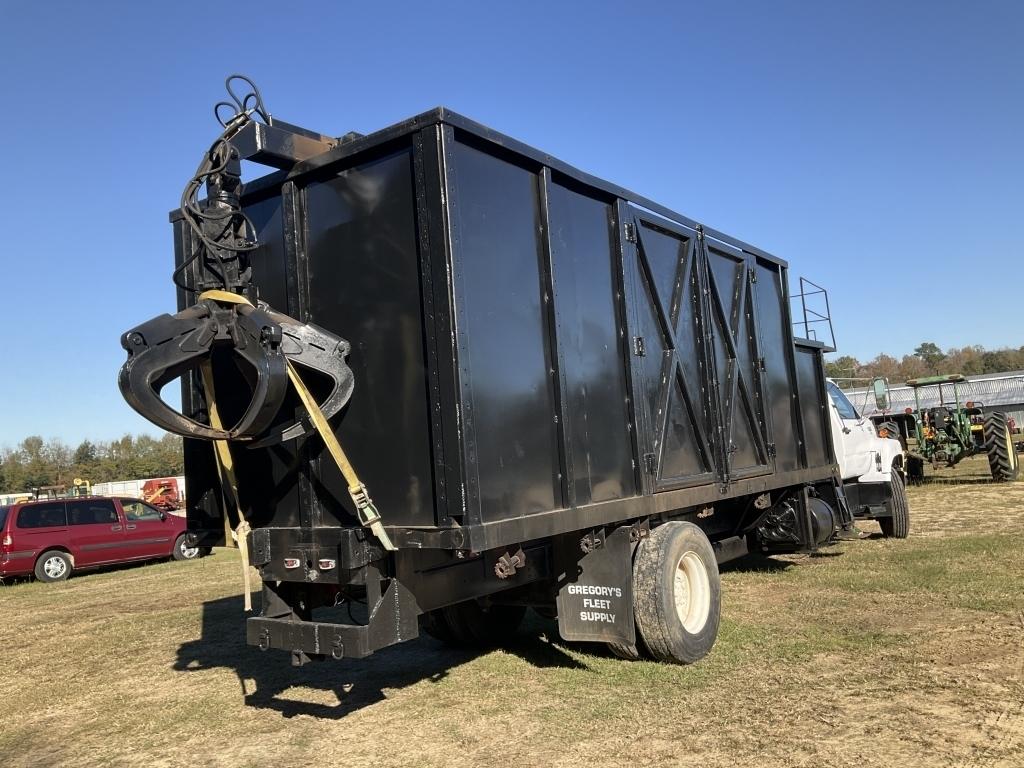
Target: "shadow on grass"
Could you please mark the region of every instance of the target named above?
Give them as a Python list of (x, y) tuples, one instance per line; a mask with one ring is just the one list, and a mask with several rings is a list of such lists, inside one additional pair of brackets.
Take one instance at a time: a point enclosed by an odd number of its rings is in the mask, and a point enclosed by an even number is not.
[[(173, 669), (184, 673), (221, 668), (231, 669), (237, 676), (246, 705), (280, 712), (285, 717), (304, 715), (328, 719), (338, 719), (385, 699), (385, 690), (407, 687), (426, 680), (438, 682), (444, 679), (451, 669), (487, 653), (487, 649), (451, 648), (422, 633), (418, 639), (380, 650), (367, 659), (314, 662), (298, 668), (290, 666), (290, 655), (282, 651), (261, 651), (245, 643), (243, 599), (239, 596), (204, 603), (201, 638), (180, 645)], [(544, 637), (552, 637), (550, 630), (554, 623), (529, 614), (520, 631), (502, 648), (539, 668), (585, 668), (582, 664)], [(334, 706), (288, 698), (286, 692), (295, 687), (334, 692), (339, 703)]]

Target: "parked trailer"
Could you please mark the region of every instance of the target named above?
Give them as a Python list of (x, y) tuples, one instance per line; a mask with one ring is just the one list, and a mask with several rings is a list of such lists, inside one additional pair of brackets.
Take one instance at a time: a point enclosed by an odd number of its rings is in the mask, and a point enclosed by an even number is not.
[(185, 475), (176, 477), (148, 478), (133, 480), (112, 481), (93, 484), (91, 490), (94, 495), (114, 497), (126, 497), (144, 499), (146, 495), (146, 485), (173, 484), (179, 491), (179, 495), (185, 488)]
[[(322, 658), (362, 657), (426, 631), (456, 642), (500, 640), (513, 632), (528, 605), (558, 616), (559, 633), (567, 640), (606, 642), (622, 656), (690, 663), (707, 653), (717, 636), (720, 602), (718, 564), (749, 552), (806, 552), (829, 542), (846, 514), (829, 428), (821, 343), (793, 338), (786, 262), (442, 108), (368, 135), (327, 142), (309, 156), (317, 135), (283, 124), (248, 124), (232, 141), (238, 156), (286, 168), (247, 185), (242, 203), (261, 245), (248, 255), (259, 296), (272, 307), (347, 339), (357, 386), (332, 426), (377, 502), (393, 552), (359, 523), (345, 483), (316, 435), (269, 447), (233, 448), (242, 511), (253, 528), (247, 554), (262, 576), (262, 610), (247, 622), (249, 644), (290, 651), (295, 665)], [(184, 441), (189, 526), (199, 547), (224, 544), (225, 523), (235, 526), (210, 441)], [(178, 211), (173, 216), (177, 263), (192, 286), (204, 285), (194, 232)], [(183, 389), (184, 415), (203, 422), (208, 408), (198, 374), (188, 373)], [(226, 425), (240, 419), (246, 404), (217, 392)], [(333, 606), (367, 603), (365, 621), (337, 619)], [(123, 337), (129, 352), (146, 341), (134, 330)], [(285, 164), (283, 158), (302, 144), (305, 160)], [(179, 290), (179, 310), (195, 303), (194, 294)]]

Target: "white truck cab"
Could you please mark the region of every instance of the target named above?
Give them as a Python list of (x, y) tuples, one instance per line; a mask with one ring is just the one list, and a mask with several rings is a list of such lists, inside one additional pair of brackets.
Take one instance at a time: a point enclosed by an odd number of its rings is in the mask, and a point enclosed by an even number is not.
[(836, 456), (847, 501), (855, 518), (877, 520), (885, 537), (905, 538), (909, 531), (909, 512), (906, 500), (903, 475), (904, 459), (903, 448), (897, 439), (879, 438), (871, 420), (860, 415), (855, 407), (834, 381), (826, 380), (829, 397), (830, 424)]

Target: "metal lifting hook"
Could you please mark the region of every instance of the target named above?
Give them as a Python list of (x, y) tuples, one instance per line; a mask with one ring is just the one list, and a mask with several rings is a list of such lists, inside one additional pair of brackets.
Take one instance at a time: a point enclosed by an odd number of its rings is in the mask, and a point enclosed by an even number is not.
[[(318, 409), (328, 419), (342, 410), (353, 392), (354, 376), (344, 360), (351, 348), (348, 342), (315, 325), (300, 322), (257, 301), (247, 254), (256, 247), (254, 229), (241, 207), (241, 160), (247, 158), (235, 143), (247, 132), (273, 124), (255, 85), (245, 76), (233, 75), (225, 82), (231, 102), (219, 102), (214, 111), (224, 130), (214, 142), (182, 195), (182, 212), (194, 250), (175, 271), (175, 282), (189, 293), (200, 293), (195, 304), (174, 315), (162, 314), (124, 333), (121, 342), (129, 357), (119, 373), (119, 388), (130, 406), (147, 419), (166, 430), (191, 438), (246, 441), (255, 448), (307, 435), (316, 428), (308, 415), (282, 423), (279, 414), (289, 388), (289, 362), (331, 380), (328, 391)], [(172, 408), (158, 394), (165, 384), (208, 363), (216, 351), (235, 355), (252, 389), (251, 400), (234, 426), (200, 422)], [(301, 157), (287, 155), (289, 142), (282, 141), (274, 164), (297, 162)], [(239, 96), (232, 85), (241, 81), (251, 89), (245, 96)], [(198, 191), (206, 184), (207, 201), (198, 202)], [(226, 106), (234, 111), (230, 118), (221, 114)], [(272, 126), (278, 132), (288, 129)]]

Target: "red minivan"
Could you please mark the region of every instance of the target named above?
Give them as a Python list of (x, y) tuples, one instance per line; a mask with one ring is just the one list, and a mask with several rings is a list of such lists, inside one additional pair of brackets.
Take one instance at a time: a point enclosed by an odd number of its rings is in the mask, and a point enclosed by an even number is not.
[(200, 555), (200, 548), (188, 544), (185, 518), (159, 510), (138, 499), (94, 497), (80, 497), (71, 499), (28, 502), (0, 508), (0, 577), (34, 575), (41, 581), (52, 582), (67, 579), (73, 571), (132, 561), (172, 557), (178, 560), (194, 559)]

